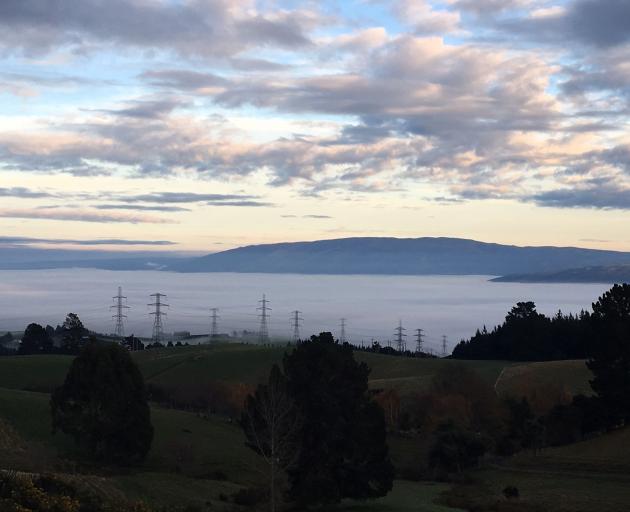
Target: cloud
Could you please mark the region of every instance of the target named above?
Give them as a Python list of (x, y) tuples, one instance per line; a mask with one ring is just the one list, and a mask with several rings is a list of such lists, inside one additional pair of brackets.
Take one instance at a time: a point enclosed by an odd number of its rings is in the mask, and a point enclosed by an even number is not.
[(122, 213), (116, 213), (106, 214), (101, 212), (88, 210), (60, 209), (16, 209), (0, 208), (0, 217), (10, 218), (33, 219), (38, 219), (62, 221), (70, 221), (100, 223), (128, 223), (137, 224), (141, 223), (162, 224), (167, 224), (175, 222), (170, 219)]
[(282, 218), (297, 218), (299, 217), (305, 219), (332, 219), (333, 217), (328, 215), (312, 214), (308, 214), (299, 216), (290, 214), (285, 214), (287, 215), (281, 215)]
[(235, 55), (249, 48), (262, 46), (297, 48), (309, 45), (308, 31), (319, 21), (316, 13), (304, 10), (259, 12), (253, 3), (245, 0), (191, 0), (183, 2), (128, 0), (65, 0), (61, 2), (46, 2), (15, 0), (3, 0), (0, 4), (0, 43), (9, 51), (19, 50), (28, 55), (44, 54), (58, 48), (70, 47), (73, 51), (85, 53), (108, 44), (153, 51), (174, 52), (179, 56), (209, 58)]
[(222, 201), (220, 202), (211, 202), (205, 203), (209, 206), (219, 206), (242, 207), (271, 207), (276, 206), (272, 203), (263, 202), (255, 201)]
[(618, 188), (611, 186), (592, 186), (590, 187), (585, 187), (566, 189), (561, 189), (544, 192), (534, 195), (528, 198), (540, 206), (562, 208), (582, 208), (607, 209), (630, 210), (630, 188)]
[(239, 194), (209, 194), (189, 192), (160, 192), (155, 193), (132, 195), (127, 195), (115, 196), (118, 200), (130, 202), (146, 202), (169, 203), (206, 203), (223, 202), (227, 201), (256, 199), (258, 196)]
[(0, 244), (21, 245), (36, 245), (40, 244), (51, 245), (69, 245), (92, 246), (99, 246), (103, 245), (114, 246), (166, 246), (177, 245), (173, 242), (164, 240), (140, 240), (118, 239), (89, 239), (85, 240), (75, 239), (60, 239), (40, 238), (22, 237), (0, 236)]
[(460, 30), (460, 16), (459, 12), (445, 9), (435, 9), (433, 5), (427, 0), (400, 0), (394, 3), (394, 10), (402, 22), (411, 26), (414, 33), (421, 35), (433, 35), (438, 34), (442, 35)]
[(123, 205), (113, 204), (101, 204), (97, 205), (93, 205), (92, 207), (100, 210), (125, 210), (148, 211), (176, 212), (192, 211), (188, 208), (174, 206), (156, 205), (129, 205), (121, 204)]
[(630, 31), (628, 31), (628, 21), (630, 17), (630, 4), (625, 0), (571, 0), (564, 6), (553, 8), (529, 10), (539, 15), (523, 16), (522, 13), (492, 20), (488, 26), (497, 31), (498, 36), (508, 40), (518, 38), (528, 42), (551, 44), (566, 47), (568, 41), (597, 48), (610, 48), (630, 42)]
[(34, 190), (24, 187), (14, 187), (8, 188), (4, 187), (0, 187), (0, 197), (11, 197), (31, 199), (34, 198), (49, 198), (58, 197), (55, 195), (47, 192)]

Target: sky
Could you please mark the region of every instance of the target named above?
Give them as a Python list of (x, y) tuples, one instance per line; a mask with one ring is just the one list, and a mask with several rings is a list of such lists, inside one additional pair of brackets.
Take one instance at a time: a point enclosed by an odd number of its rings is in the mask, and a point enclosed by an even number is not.
[(364, 236), (447, 236), (521, 245), (567, 245), (630, 251), (630, 3), (626, 0), (380, 0), (313, 1), (281, 0), (1, 0), (0, 5), (0, 244), (48, 247), (212, 252), (248, 244)]

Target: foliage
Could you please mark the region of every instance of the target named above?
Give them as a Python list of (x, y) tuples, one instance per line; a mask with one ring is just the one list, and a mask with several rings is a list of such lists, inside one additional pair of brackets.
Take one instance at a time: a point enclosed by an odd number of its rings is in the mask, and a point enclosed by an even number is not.
[(383, 410), (369, 398), (368, 383), (369, 368), (363, 363), (357, 363), (354, 359), (352, 349), (349, 345), (336, 342), (330, 333), (321, 333), (300, 345), (284, 359), (284, 370), (288, 386), (303, 418), (303, 426), (300, 438), (301, 451), (296, 464), (289, 469), (290, 496), (301, 504), (335, 503), (344, 498), (364, 499), (383, 496), (391, 490), (394, 471), (389, 459)]
[(153, 436), (153, 431), (143, 378), (127, 350), (115, 344), (89, 343), (74, 361), (66, 377), (64, 384), (53, 393), (51, 401), (53, 428), (70, 435), (96, 460), (121, 464), (128, 464), (142, 461), (150, 448)]
[(63, 345), (64, 349), (67, 353), (76, 354), (78, 351), (81, 343), (81, 339), (89, 333), (82, 323), (78, 316), (74, 313), (69, 313), (66, 318), (62, 326), (63, 340)]
[(591, 357), (587, 364), (594, 375), (591, 386), (601, 401), (607, 417), (607, 421), (610, 426), (625, 422), (630, 420), (630, 284), (615, 285), (593, 304), (592, 322), (595, 340), (593, 344)]
[(74, 486), (55, 476), (49, 475), (32, 475), (3, 472), (0, 475), (0, 511), (5, 512), (150, 512), (149, 508), (141, 503), (111, 503), (92, 493), (79, 490)]
[(295, 403), (290, 395), (286, 380), (278, 366), (274, 365), (271, 370), (267, 385), (259, 385), (254, 394), (248, 396), (241, 421), (250, 447), (262, 456), (269, 468), (269, 493), (272, 512), (276, 510), (276, 489), (280, 478), (286, 469), (296, 462), (300, 451), (300, 445), (299, 440), (301, 428), (301, 419)]
[(484, 455), (487, 450), (487, 440), (482, 435), (460, 427), (452, 422), (448, 421), (438, 427), (435, 434), (435, 441), (429, 455), (429, 465), (436, 470), (451, 473), (461, 473), (463, 470), (477, 466), (480, 457)]
[(19, 349), (19, 354), (33, 354), (48, 353), (52, 352), (53, 346), (52, 340), (45, 328), (40, 325), (35, 323), (31, 323), (26, 327)]
[(457, 359), (473, 359), (527, 361), (536, 361), (585, 358), (588, 350), (591, 330), (589, 312), (582, 311), (578, 316), (564, 315), (559, 311), (552, 319), (537, 312), (534, 302), (519, 302), (508, 313), (503, 324), (488, 332), (485, 327), (467, 341), (462, 341), (453, 349), (453, 357)]

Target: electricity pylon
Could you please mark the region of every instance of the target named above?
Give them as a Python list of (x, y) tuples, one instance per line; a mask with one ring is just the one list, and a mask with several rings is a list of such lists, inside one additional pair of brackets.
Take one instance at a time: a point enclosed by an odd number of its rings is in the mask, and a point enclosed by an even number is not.
[(424, 330), (419, 328), (420, 329), (416, 329), (416, 353), (418, 354), (422, 353), (423, 343), (424, 334)]
[(267, 312), (272, 310), (268, 306), (269, 301), (266, 299), (266, 295), (263, 293), (263, 298), (258, 302), (262, 305), (256, 309), (262, 312), (260, 314), (259, 344), (267, 344), (269, 341), (268, 320), (268, 316)]
[(448, 336), (444, 335), (442, 337), (442, 357), (446, 357), (447, 355), (447, 337)]
[(341, 318), (340, 321), (340, 335), (339, 340), (341, 344), (346, 343), (346, 318)]
[(218, 317), (219, 319), (218, 313), (219, 309), (215, 307), (210, 309), (211, 315), (211, 326), (209, 338), (210, 342), (218, 336)]
[(166, 317), (168, 315), (161, 309), (164, 307), (169, 307), (169, 305), (162, 302), (161, 299), (166, 297), (166, 294), (156, 293), (149, 296), (154, 297), (156, 301), (147, 305), (155, 307), (155, 311), (149, 313), (154, 316), (154, 319), (152, 337), (152, 342), (162, 344), (164, 337), (162, 317)]
[(122, 312), (126, 309), (131, 309), (126, 303), (127, 297), (122, 295), (122, 287), (118, 286), (118, 293), (113, 299), (115, 303), (109, 309), (115, 309), (115, 313), (113, 316), (116, 322), (115, 329), (115, 333), (117, 337), (122, 338), (124, 337), (124, 320), (128, 317)]
[(296, 344), (301, 340), (300, 332), (300, 323), (304, 320), (300, 316), (301, 312), (297, 310), (292, 312), (292, 318), (291, 316), (293, 331), (292, 338), (292, 342)]
[(402, 325), (402, 320), (399, 321), (399, 326), (395, 329), (396, 333), (395, 335), (396, 337), (397, 350), (401, 353), (406, 351), (406, 342), (404, 339), (407, 335), (403, 332), (406, 330)]

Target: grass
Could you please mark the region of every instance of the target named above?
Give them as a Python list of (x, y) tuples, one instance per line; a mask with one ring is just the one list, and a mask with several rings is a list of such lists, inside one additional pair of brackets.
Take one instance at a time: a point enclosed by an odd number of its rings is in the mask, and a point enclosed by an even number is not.
[(540, 470), (527, 470), (508, 469), (480, 471), (474, 475), (487, 485), (491, 497), (499, 499), (504, 488), (509, 485), (515, 486), (519, 489), (520, 500), (536, 504), (554, 512), (619, 512), (627, 509), (630, 502), (630, 477), (626, 475), (616, 475), (612, 476), (606, 473), (585, 472), (581, 473), (570, 473), (559, 471), (550, 471), (541, 466)]
[[(153, 407), (152, 419), (155, 429), (154, 443), (143, 467), (114, 474), (104, 470), (79, 465), (84, 475), (80, 477), (84, 484), (97, 490), (103, 494), (117, 496), (121, 494), (132, 500), (143, 500), (156, 506), (190, 504), (214, 510), (228, 510), (226, 503), (218, 499), (221, 494), (228, 496), (243, 487), (260, 484), (264, 469), (258, 457), (244, 445), (244, 437), (239, 427), (222, 418), (203, 419), (192, 413)], [(50, 429), (48, 395), (43, 393), (4, 389), (0, 388), (0, 418), (4, 418), (12, 432), (19, 432), (20, 444), (31, 449), (9, 450), (0, 441), (0, 459), (3, 465), (9, 463), (12, 468), (28, 471), (68, 470), (68, 463), (62, 461), (77, 455), (73, 442), (62, 434), (52, 435)], [(433, 502), (448, 487), (443, 485), (397, 481), (393, 492), (383, 499), (367, 502), (347, 502), (334, 510), (365, 512), (380, 511), (402, 512), (413, 511), (441, 512), (450, 510)], [(402, 451), (407, 452), (407, 447), (403, 446)]]
[(353, 512), (453, 512), (457, 510), (437, 503), (441, 494), (449, 489), (450, 485), (425, 482), (396, 481), (393, 490), (386, 497), (366, 503), (347, 502), (335, 508), (336, 511)]
[(584, 360), (565, 360), (561, 361), (538, 362), (513, 365), (505, 368), (496, 384), (497, 392), (502, 395), (517, 394), (523, 394), (534, 385), (541, 389), (552, 389), (560, 385), (568, 393), (572, 395), (583, 394), (590, 395), (592, 392), (589, 381), (593, 377)]
[(50, 392), (55, 387), (62, 383), (73, 358), (72, 356), (54, 355), (38, 355), (36, 356), (22, 356), (0, 357), (0, 387), (16, 389)]
[(608, 433), (604, 435), (569, 445), (546, 449), (536, 456), (525, 454), (515, 457), (513, 463), (515, 467), (528, 469), (542, 467), (573, 472), (582, 472), (586, 471), (612, 473), (616, 472), (630, 474), (630, 427)]
[[(186, 388), (214, 381), (236, 382), (254, 385), (265, 380), (272, 364), (281, 362), (287, 346), (264, 347), (234, 343), (170, 348), (137, 352), (133, 354), (147, 382), (171, 388), (179, 386)], [(499, 361), (457, 361), (445, 359), (422, 359), (398, 357), (356, 351), (355, 358), (371, 367), (370, 384), (371, 388), (395, 388), (402, 394), (425, 389), (438, 369), (458, 364), (473, 367), (488, 383), (493, 384), (507, 363)], [(41, 356), (17, 356), (0, 358), (0, 387), (48, 392), (61, 384), (72, 360), (72, 356), (45, 355)]]
[[(143, 467), (122, 472), (118, 470), (107, 473), (81, 461), (73, 442), (64, 435), (51, 435), (48, 391), (61, 384), (72, 358), (68, 356), (20, 356), (0, 359), (0, 466), (32, 471), (80, 469), (86, 482), (110, 495), (123, 494), (131, 499), (141, 499), (156, 505), (196, 505), (205, 510), (229, 510), (229, 506), (218, 497), (261, 482), (263, 468), (258, 457), (244, 445), (244, 438), (239, 426), (222, 417), (203, 418), (193, 413), (152, 407), (152, 418), (155, 428), (154, 443)], [(612, 512), (626, 509), (630, 499), (630, 428), (566, 447), (547, 449), (539, 456), (519, 455), (508, 466), (479, 472), (477, 476), (487, 485), (492, 498), (499, 498), (505, 485), (517, 485), (524, 500), (547, 504), (549, 509), (563, 512), (571, 510)], [(497, 391), (503, 395), (520, 392), (523, 385), (533, 381), (549, 387), (560, 382), (573, 392), (585, 391), (589, 375), (583, 361), (516, 364), (493, 361), (465, 361), (401, 358), (357, 351), (356, 358), (372, 367), (371, 388), (394, 388), (403, 393), (423, 390), (438, 370), (460, 364), (472, 367), (491, 385), (497, 381)], [(133, 354), (148, 382), (170, 387), (199, 385), (217, 380), (255, 384), (267, 376), (270, 365), (281, 360), (286, 347), (270, 348), (238, 344), (222, 344), (212, 346), (186, 347), (140, 352)], [(443, 512), (451, 510), (435, 502), (449, 486), (434, 484), (397, 481), (393, 492), (383, 499), (365, 503), (347, 502), (333, 509), (338, 511), (375, 512)], [(414, 438), (390, 437), (391, 455), (397, 467), (416, 467), (426, 459), (425, 449)]]

